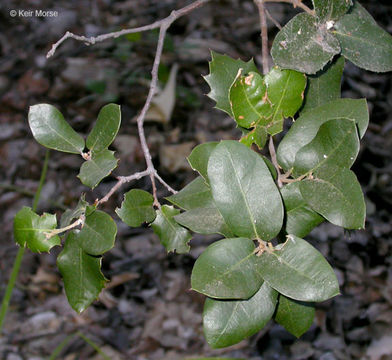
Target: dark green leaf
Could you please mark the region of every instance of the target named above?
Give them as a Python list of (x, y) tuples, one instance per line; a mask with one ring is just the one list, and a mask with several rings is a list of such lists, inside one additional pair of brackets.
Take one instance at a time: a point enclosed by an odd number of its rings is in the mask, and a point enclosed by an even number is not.
[(352, 5), (352, 0), (312, 0), (316, 14), (320, 22), (335, 21), (339, 19), (343, 15), (347, 12)]
[(260, 156), (241, 143), (228, 140), (220, 143), (212, 153), (208, 165), (208, 177), (210, 181), (213, 198), (217, 207), (231, 231), (238, 236), (252, 239), (256, 238), (266, 240), (273, 238), (281, 230), (283, 219), (283, 207), (280, 195), (267, 166)]
[(207, 167), (209, 158), (212, 152), (218, 144), (218, 142), (208, 142), (199, 145), (194, 148), (191, 153), (187, 159), (192, 169), (196, 171), (208, 182), (207, 173)]
[(190, 233), (186, 229), (182, 227), (174, 220), (174, 216), (179, 214), (181, 212), (171, 206), (163, 205), (161, 209), (157, 211), (157, 215), (155, 221), (151, 225), (154, 231), (159, 237), (162, 244), (168, 252), (175, 251), (180, 254), (189, 252), (190, 248), (188, 244), (191, 238)]
[(54, 246), (62, 244), (58, 235), (49, 238), (45, 235), (57, 227), (57, 222), (56, 215), (45, 213), (41, 216), (37, 215), (30, 207), (24, 207), (15, 215), (14, 222), (14, 238), (17, 244), (18, 244), (22, 247), (27, 247), (34, 252), (48, 252)]
[(236, 121), (241, 127), (248, 128), (253, 127), (256, 125), (266, 126), (269, 133), (273, 135), (282, 131), (283, 122), (284, 118), (293, 117), (302, 104), (306, 82), (306, 77), (302, 74), (296, 71), (290, 70), (282, 70), (276, 67), (266, 75), (264, 79), (258, 73), (252, 72), (247, 76), (238, 76), (230, 89), (230, 99), (233, 112)]
[(305, 95), (304, 105), (300, 112), (303, 113), (308, 110), (319, 106), (341, 97), (341, 82), (345, 61), (343, 56), (338, 56), (333, 62), (329, 64), (322, 70), (317, 73), (318, 74), (308, 76), (308, 84), (306, 88)]
[(117, 226), (111, 217), (103, 211), (96, 210), (86, 217), (84, 224), (78, 236), (80, 247), (87, 253), (91, 255), (101, 255), (105, 252), (111, 249), (114, 245), (117, 230)]
[(241, 69), (236, 79), (230, 88), (229, 95), (231, 108), (234, 118), (238, 125), (245, 128), (249, 128), (255, 126), (262, 118), (271, 114), (271, 103), (268, 101), (267, 88), (262, 76), (256, 72), (251, 72), (247, 75), (243, 77)]
[(249, 62), (245, 62), (239, 59), (235, 60), (225, 55), (222, 55), (212, 51), (211, 54), (212, 59), (209, 64), (210, 74), (204, 77), (211, 89), (210, 93), (208, 95), (210, 98), (216, 101), (216, 108), (217, 108), (226, 112), (233, 117), (229, 100), (229, 90), (238, 73), (239, 69), (243, 69), (243, 74), (246, 74), (251, 71), (258, 72), (252, 58)]
[(312, 302), (319, 302), (324, 301), (339, 294), (339, 286), (334, 271), (323, 256), (312, 246), (304, 240), (293, 235), (288, 235), (285, 243), (277, 246), (274, 251), (268, 250), (258, 257), (258, 267), (260, 274), (268, 284), (282, 294), (296, 300)]
[(261, 155), (271, 174), (274, 180), (277, 180), (277, 171), (275, 167), (271, 161), (266, 156), (262, 155)]
[(187, 185), (179, 192), (166, 198), (169, 201), (176, 206), (186, 210), (194, 209), (195, 208), (210, 207), (213, 203), (211, 191), (208, 185), (207, 185), (202, 177), (198, 177)]
[(359, 152), (359, 139), (357, 133), (357, 129), (354, 121), (343, 118), (334, 120), (330, 120), (321, 125), (317, 134), (313, 140), (299, 150), (296, 154), (293, 172), (294, 176), (297, 176), (308, 173), (312, 173), (318, 169), (332, 165), (343, 167), (350, 168), (354, 162)]
[(252, 130), (250, 131), (245, 135), (241, 137), (240, 142), (249, 147), (251, 147), (253, 143), (254, 144), (261, 150), (265, 145), (267, 140), (268, 135), (266, 127), (262, 126), (257, 126)]
[(115, 104), (108, 104), (103, 107), (100, 111), (96, 122), (93, 128), (88, 136), (86, 141), (86, 145), (88, 149), (94, 152), (99, 152), (105, 149), (112, 143), (116, 136), (120, 126), (121, 120), (121, 115), (120, 106)]
[(226, 237), (231, 237), (235, 235), (230, 231), (222, 216), (214, 204), (210, 204), (211, 207), (194, 208), (185, 212), (175, 216), (174, 218), (176, 222), (185, 227), (186, 227), (194, 232), (202, 234), (214, 234), (216, 233), (221, 234)]
[(76, 231), (72, 231), (68, 236), (63, 250), (59, 255), (57, 259), (57, 265), (64, 280), (64, 286), (68, 301), (72, 308), (79, 313), (85, 310), (93, 301), (97, 299), (100, 292), (104, 287), (106, 280), (100, 270), (101, 264), (101, 258), (91, 256), (84, 251), (80, 246), (80, 240), (79, 235)]
[(271, 54), (276, 64), (281, 67), (295, 70), (309, 74), (314, 74), (325, 66), (334, 56), (340, 52), (339, 42), (333, 35), (328, 32), (326, 25), (322, 26), (319, 25), (316, 18), (306, 13), (300, 13), (290, 20), (276, 36), (272, 47)]
[(295, 182), (285, 186), (280, 189), (286, 212), (285, 232), (288, 234), (293, 234), (301, 238), (309, 234), (311, 230), (324, 221), (324, 219), (309, 206), (302, 196), (299, 187), (299, 182)]
[(53, 106), (48, 104), (38, 104), (30, 107), (28, 118), (30, 128), (34, 137), (38, 143), (48, 148), (70, 153), (81, 154), (85, 145), (84, 139), (77, 133), (73, 129), (64, 119), (63, 115)]
[(121, 208), (116, 208), (116, 212), (123, 222), (132, 227), (138, 227), (145, 223), (150, 223), (155, 219), (156, 213), (153, 207), (154, 200), (152, 195), (145, 191), (137, 189), (132, 189), (125, 194), (124, 199), (121, 205)]
[(307, 303), (298, 301), (288, 298), (280, 294), (276, 313), (274, 318), (276, 322), (283, 326), (285, 329), (298, 338), (304, 334), (308, 330), (312, 324), (314, 319), (315, 311), (314, 305), (311, 303)]
[(300, 182), (300, 190), (304, 199), (311, 207), (314, 210), (323, 216), (329, 221), (334, 224), (349, 229), (364, 229), (366, 212), (363, 194), (359, 183), (354, 173), (346, 168), (342, 168), (330, 166), (319, 170), (314, 174), (314, 178), (305, 180)]
[(203, 317), (203, 325), (205, 337), (209, 345), (213, 348), (223, 348), (237, 343), (247, 338), (256, 333), (264, 327), (271, 318), (275, 310), (277, 297), (277, 292), (264, 282), (254, 296), (247, 300), (218, 300), (207, 298), (204, 306)]
[[(301, 106), (304, 98), (304, 92), (306, 85), (306, 76), (299, 72), (291, 70), (284, 70), (274, 67), (265, 77), (265, 82), (267, 86), (267, 92), (269, 101), (272, 103), (271, 113), (268, 119), (265, 123), (269, 134), (274, 135), (282, 131), (284, 118), (293, 117)], [(264, 120), (260, 123), (264, 124)]]
[(338, 38), (342, 49), (342, 55), (359, 67), (376, 72), (387, 72), (392, 70), (392, 36), (383, 29), (379, 27), (371, 15), (362, 7), (358, 1), (356, 1), (350, 12), (341, 18), (335, 25), (334, 35)]
[(193, 268), (191, 278), (191, 283), (192, 289), (207, 296), (219, 299), (247, 299), (254, 295), (261, 285), (263, 280), (256, 270), (255, 266), (256, 256), (254, 253), (255, 247), (252, 240), (244, 238), (231, 238), (221, 240), (214, 243), (209, 246), (196, 261)]
[(369, 118), (367, 104), (365, 99), (339, 99), (307, 111), (300, 116), (295, 122), (282, 140), (277, 150), (277, 159), (280, 166), (286, 171), (293, 167), (296, 155), (298, 150), (310, 142), (316, 135), (321, 125), (330, 120), (343, 118), (355, 121), (359, 129), (360, 138), (362, 138), (368, 126)]
[(93, 189), (99, 184), (101, 180), (111, 174), (112, 170), (116, 168), (118, 160), (114, 156), (114, 152), (106, 149), (98, 153), (92, 153), (91, 159), (84, 162), (81, 167), (79, 172), (78, 177), (84, 185), (88, 186)]
[(62, 214), (60, 223), (60, 227), (62, 228), (67, 226), (71, 224), (72, 220), (79, 218), (80, 216), (86, 212), (86, 207), (90, 204), (85, 200), (85, 196), (86, 195), (82, 194), (78, 202), (78, 203), (74, 209), (68, 209)]

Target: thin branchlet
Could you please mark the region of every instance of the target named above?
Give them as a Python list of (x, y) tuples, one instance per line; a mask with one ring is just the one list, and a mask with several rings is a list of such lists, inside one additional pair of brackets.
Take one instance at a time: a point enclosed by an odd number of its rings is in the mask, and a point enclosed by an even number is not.
[(104, 197), (95, 201), (96, 205), (104, 203), (125, 183), (142, 178), (148, 175), (151, 181), (154, 201), (154, 206), (159, 208), (160, 204), (157, 195), (156, 179), (170, 192), (175, 193), (177, 192), (165, 182), (158, 174), (153, 164), (151, 155), (148, 147), (144, 129), (144, 123), (145, 117), (157, 90), (158, 75), (158, 71), (161, 60), (164, 42), (166, 36), (167, 30), (171, 25), (175, 21), (179, 18), (188, 14), (212, 0), (198, 0), (180, 9), (172, 11), (170, 15), (165, 18), (145, 26), (108, 33), (93, 37), (80, 36), (67, 31), (56, 43), (52, 45), (51, 49), (47, 54), (47, 58), (53, 56), (60, 45), (68, 39), (72, 39), (83, 42), (87, 45), (92, 45), (110, 39), (117, 38), (124, 35), (139, 32), (148, 31), (154, 29), (159, 29), (159, 36), (155, 56), (151, 73), (152, 77), (147, 97), (144, 105), (140, 113), (137, 118), (137, 127), (142, 150), (146, 163), (146, 170), (126, 177), (122, 176), (117, 178), (117, 182)]

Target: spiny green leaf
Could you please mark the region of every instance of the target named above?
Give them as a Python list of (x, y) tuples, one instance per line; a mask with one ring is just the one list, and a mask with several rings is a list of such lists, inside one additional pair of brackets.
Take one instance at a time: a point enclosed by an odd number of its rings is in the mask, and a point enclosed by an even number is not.
[(253, 239), (257, 238), (267, 240), (273, 238), (281, 230), (283, 219), (283, 207), (280, 195), (267, 166), (261, 157), (244, 145), (236, 141), (227, 140), (220, 143), (212, 153), (208, 165), (208, 176), (214, 201), (218, 209), (232, 232), (238, 236)]
[(114, 244), (117, 231), (117, 226), (111, 217), (103, 211), (96, 210), (86, 217), (84, 224), (78, 236), (80, 247), (87, 253), (91, 255), (101, 255), (112, 248)]
[(262, 126), (256, 126), (254, 129), (248, 132), (244, 135), (241, 137), (240, 142), (245, 145), (249, 147), (251, 147), (253, 143), (254, 144), (261, 150), (265, 145), (267, 140), (268, 135), (266, 127)]
[(258, 257), (257, 266), (260, 274), (269, 285), (280, 293), (295, 300), (317, 302), (324, 301), (339, 294), (339, 286), (333, 270), (321, 253), (304, 240), (293, 235), (288, 235), (285, 243), (277, 246), (274, 251), (265, 251), (262, 255)]
[(154, 200), (152, 195), (145, 191), (138, 189), (133, 189), (124, 194), (124, 199), (121, 205), (121, 208), (116, 208), (116, 212), (123, 222), (132, 227), (138, 227), (145, 223), (149, 223), (153, 221), (156, 217), (156, 213), (153, 207)]
[(276, 313), (274, 317), (276, 322), (283, 326), (285, 329), (298, 338), (301, 336), (309, 329), (313, 322), (315, 313), (315, 309), (313, 303), (309, 303), (297, 301), (284, 296), (280, 294)]
[(284, 70), (274, 67), (265, 77), (265, 82), (267, 86), (267, 90), (268, 98), (272, 105), (271, 113), (265, 123), (262, 119), (261, 123), (267, 125), (268, 134), (274, 135), (282, 131), (284, 118), (293, 117), (301, 106), (304, 98), (304, 92), (306, 85), (306, 76), (299, 72), (291, 70)]
[(354, 173), (348, 169), (331, 166), (329, 166), (316, 172), (313, 179), (304, 180), (300, 182), (300, 190), (304, 199), (309, 205), (314, 210), (320, 214), (333, 224), (349, 229), (364, 229), (366, 212), (364, 198), (360, 185)]
[(285, 224), (285, 232), (288, 234), (292, 234), (302, 238), (303, 237), (310, 233), (311, 230), (324, 221), (323, 217), (321, 216), (312, 209), (303, 198), (299, 188), (299, 181), (286, 185), (280, 189), (284, 204), (286, 213)]
[(111, 173), (117, 166), (118, 161), (114, 156), (114, 152), (106, 149), (98, 153), (92, 152), (91, 159), (84, 162), (81, 167), (79, 172), (78, 177), (84, 185), (88, 186), (93, 189), (99, 184), (101, 180), (111, 174)]
[(362, 7), (358, 1), (356, 1), (350, 12), (342, 17), (335, 25), (335, 30), (332, 31), (339, 41), (342, 49), (342, 55), (359, 67), (376, 72), (385, 72), (392, 71), (392, 36), (380, 27), (377, 24), (371, 15)]
[(196, 171), (208, 182), (207, 173), (207, 166), (209, 158), (212, 152), (218, 144), (218, 142), (208, 142), (199, 145), (194, 148), (191, 153), (187, 159), (192, 169)]
[(93, 301), (97, 299), (100, 292), (104, 287), (106, 280), (100, 270), (101, 264), (101, 258), (95, 257), (88, 254), (80, 247), (79, 232), (73, 231), (67, 237), (64, 249), (59, 255), (57, 259), (57, 265), (64, 281), (64, 286), (68, 301), (72, 308), (79, 313), (85, 310)]
[(271, 104), (268, 100), (267, 89), (263, 78), (258, 72), (250, 72), (245, 77), (241, 69), (237, 77), (230, 88), (229, 95), (231, 108), (234, 118), (238, 125), (245, 128), (249, 128), (255, 126), (262, 118), (271, 113)]
[(339, 19), (343, 15), (347, 12), (352, 5), (352, 0), (312, 0), (316, 14), (318, 18), (320, 23), (330, 21), (335, 21)]
[(343, 167), (350, 168), (354, 162), (359, 152), (359, 139), (357, 133), (357, 129), (354, 121), (343, 118), (330, 120), (321, 125), (317, 134), (313, 140), (299, 150), (296, 154), (293, 171), (294, 176), (298, 176), (304, 174), (313, 172), (320, 168), (332, 165)]
[(247, 299), (254, 295), (260, 287), (263, 281), (262, 277), (257, 272), (255, 266), (256, 256), (254, 253), (255, 247), (253, 243), (250, 239), (242, 238), (231, 238), (218, 241), (210, 245), (195, 262), (192, 272), (191, 279), (191, 283), (192, 289), (207, 296), (219, 299)]
[(173, 204), (183, 209), (188, 210), (196, 208), (202, 208), (211, 206), (213, 203), (210, 187), (206, 183), (203, 178), (199, 176), (177, 193), (166, 198), (169, 201)]
[(265, 281), (253, 297), (247, 300), (218, 300), (207, 298), (204, 306), (203, 317), (203, 327), (205, 337), (209, 345), (213, 348), (223, 348), (237, 343), (247, 338), (256, 333), (264, 327), (271, 318), (275, 310), (277, 297), (277, 292), (270, 287)]
[(281, 67), (296, 70), (308, 74), (314, 74), (325, 66), (334, 56), (340, 52), (340, 47), (339, 42), (333, 35), (329, 33), (326, 26), (321, 26), (317, 23), (317, 19), (309, 14), (305, 13), (300, 13), (290, 20), (276, 36), (272, 47), (271, 54), (276, 64)]
[(214, 204), (210, 204), (211, 207), (194, 208), (175, 216), (174, 218), (176, 222), (194, 232), (202, 234), (221, 234), (226, 237), (230, 237), (235, 236), (228, 227), (219, 211)]
[(155, 221), (151, 225), (154, 231), (159, 237), (162, 244), (168, 252), (173, 252), (175, 251), (180, 254), (189, 252), (190, 248), (188, 244), (191, 238), (190, 232), (181, 226), (174, 220), (174, 216), (179, 214), (181, 212), (171, 206), (163, 205), (161, 209), (157, 211), (157, 215)]
[(86, 212), (86, 207), (90, 204), (85, 200), (85, 196), (86, 195), (82, 194), (78, 202), (78, 203), (74, 209), (68, 209), (62, 214), (60, 222), (60, 227), (62, 228), (67, 226), (71, 224), (72, 220), (79, 218), (80, 216)]
[(216, 101), (216, 108), (224, 111), (233, 117), (229, 100), (229, 90), (238, 73), (239, 69), (243, 69), (243, 75), (251, 71), (258, 71), (253, 61), (253, 59), (248, 62), (245, 62), (239, 59), (235, 60), (228, 56), (219, 54), (215, 52), (211, 51), (212, 60), (209, 64), (210, 74), (204, 77), (211, 89), (210, 93), (208, 95), (210, 98)]
[(38, 104), (30, 107), (28, 118), (30, 128), (34, 137), (38, 143), (48, 148), (64, 152), (79, 154), (83, 151), (85, 144), (84, 140), (64, 119), (63, 115), (54, 106), (47, 104)]
[(308, 82), (305, 92), (305, 96), (304, 105), (301, 110), (301, 114), (308, 110), (322, 105), (331, 101), (341, 98), (341, 82), (345, 61), (344, 57), (339, 56), (331, 63), (326, 65), (324, 68), (314, 75), (307, 76)]
[(292, 168), (294, 164), (296, 154), (298, 150), (310, 142), (316, 135), (321, 125), (327, 121), (340, 118), (344, 118), (355, 121), (359, 129), (360, 138), (362, 138), (368, 126), (369, 118), (367, 104), (365, 99), (339, 99), (310, 110), (303, 113), (295, 122), (282, 140), (277, 150), (277, 159), (280, 166), (286, 171)]
[(116, 136), (120, 126), (121, 120), (121, 115), (120, 106), (115, 104), (108, 104), (103, 107), (100, 111), (96, 122), (93, 128), (88, 136), (86, 141), (86, 145), (88, 149), (94, 152), (99, 152), (105, 149), (112, 143)]
[(57, 222), (56, 215), (45, 213), (41, 216), (37, 215), (30, 207), (24, 207), (15, 215), (14, 222), (14, 238), (17, 244), (23, 247), (27, 246), (32, 252), (48, 252), (54, 246), (62, 244), (58, 235), (48, 238), (44, 235), (57, 227)]

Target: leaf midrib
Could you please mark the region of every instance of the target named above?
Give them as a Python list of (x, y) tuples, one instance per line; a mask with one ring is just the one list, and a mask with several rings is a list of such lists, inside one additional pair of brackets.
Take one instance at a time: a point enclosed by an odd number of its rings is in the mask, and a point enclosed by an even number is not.
[[(51, 126), (51, 122), (49, 121), (45, 121), (45, 124), (56, 134), (62, 139), (64, 140), (64, 142), (68, 144), (78, 152), (76, 153), (80, 153), (83, 150), (78, 148), (66, 138), (54, 128)], [(73, 131), (74, 131), (72, 128), (70, 129)], [(54, 149), (57, 149), (55, 146)], [(71, 135), (74, 136), (74, 134)], [(77, 133), (76, 134), (79, 136)]]
[(248, 201), (244, 192), (242, 188), (242, 185), (238, 176), (236, 169), (234, 165), (234, 162), (232, 158), (231, 153), (226, 147), (225, 149), (226, 151), (234, 172), (235, 178), (239, 186), (240, 192), (243, 198), (247, 211), (249, 215), (254, 232), (254, 234), (258, 239), (262, 239), (261, 238), (257, 231), (255, 224), (255, 220), (252, 213), (248, 203)]

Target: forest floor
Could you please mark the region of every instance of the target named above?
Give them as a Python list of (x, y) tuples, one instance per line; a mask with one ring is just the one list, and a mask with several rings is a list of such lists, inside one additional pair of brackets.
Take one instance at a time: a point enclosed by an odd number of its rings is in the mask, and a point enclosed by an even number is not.
[[(363, 187), (367, 204), (366, 230), (349, 232), (324, 223), (306, 238), (325, 255), (337, 273), (342, 294), (317, 306), (315, 322), (302, 338), (296, 339), (278, 325), (272, 323), (255, 336), (227, 349), (211, 350), (203, 339), (201, 317), (204, 298), (190, 289), (190, 273), (195, 259), (215, 237), (193, 236), (191, 253), (184, 255), (167, 254), (150, 228), (132, 229), (121, 223), (112, 210), (121, 203), (122, 191), (111, 198), (104, 208), (116, 219), (118, 230), (116, 246), (103, 258), (103, 272), (111, 281), (100, 297), (88, 310), (78, 316), (68, 305), (56, 264), (57, 248), (49, 254), (36, 255), (26, 251), (0, 343), (0, 360), (36, 360), (48, 357), (61, 342), (67, 339), (58, 359), (104, 359), (82, 337), (90, 339), (111, 359), (173, 360), (204, 356), (219, 356), (247, 359), (303, 359), (338, 360), (353, 359), (392, 360), (392, 79), (391, 74), (378, 74), (362, 71), (348, 62), (345, 67), (342, 97), (368, 98), (371, 123), (361, 145), (359, 157), (353, 168)], [(0, 183), (0, 295), (2, 299), (17, 250), (12, 235), (13, 216), (23, 206), (31, 206), (33, 193), (37, 189), (45, 151), (32, 137), (27, 124), (28, 106), (39, 103), (50, 103), (58, 107), (67, 119), (79, 132), (87, 134), (100, 108), (109, 101), (121, 104), (123, 120), (119, 136), (112, 146), (121, 162), (115, 172), (92, 192), (76, 178), (82, 160), (73, 155), (51, 152), (47, 179), (42, 192), (39, 211), (62, 213), (66, 208), (74, 206), (83, 191), (89, 201), (99, 198), (115, 183), (115, 176), (131, 174), (145, 168), (134, 119), (146, 98), (157, 37), (156, 31), (106, 41), (91, 47), (68, 39), (49, 61), (44, 57), (50, 48), (67, 30), (80, 34), (95, 35), (123, 28), (148, 24), (189, 3), (184, 0), (64, 1), (4, 1), (0, 3)], [(213, 108), (214, 102), (207, 97), (208, 87), (201, 75), (208, 74), (209, 49), (247, 60), (253, 56), (260, 68), (261, 58), (258, 14), (252, 1), (216, 1), (179, 20), (170, 28), (160, 69), (160, 82), (164, 85), (174, 64), (180, 65), (171, 97), (175, 97), (175, 107), (169, 122), (163, 119), (147, 122), (145, 128), (154, 163), (162, 177), (177, 190), (195, 177), (185, 159), (196, 144), (207, 141), (239, 138), (239, 132), (231, 118)], [(389, 0), (375, 1), (361, 1), (383, 28), (392, 33), (392, 5)], [(48, 18), (9, 16), (10, 9), (56, 9), (58, 17)], [(287, 4), (268, 4), (269, 13), (283, 25), (297, 12)], [(151, 191), (148, 179), (123, 187), (124, 192), (134, 186)], [(269, 22), (271, 40), (278, 30)], [(160, 198), (168, 195), (164, 188), (158, 187)]]

